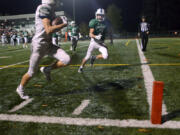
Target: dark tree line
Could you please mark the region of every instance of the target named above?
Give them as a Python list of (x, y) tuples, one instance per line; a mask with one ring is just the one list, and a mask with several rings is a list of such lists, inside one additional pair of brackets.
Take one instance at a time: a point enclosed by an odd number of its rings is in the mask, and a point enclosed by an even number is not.
[(151, 24), (152, 29), (155, 30), (180, 30), (180, 14), (179, 16), (180, 10), (180, 0), (143, 0), (143, 10), (142, 14), (146, 15), (148, 19)]

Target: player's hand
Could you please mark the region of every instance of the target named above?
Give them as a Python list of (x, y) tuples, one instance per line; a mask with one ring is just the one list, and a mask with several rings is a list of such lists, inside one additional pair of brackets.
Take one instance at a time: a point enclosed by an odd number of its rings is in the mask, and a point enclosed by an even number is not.
[(95, 36), (95, 39), (100, 40), (102, 36), (103, 35), (99, 35)]
[(149, 34), (149, 31), (145, 32), (148, 34)]
[(67, 26), (67, 17), (65, 16), (61, 16), (61, 18), (63, 22), (63, 24), (66, 24)]

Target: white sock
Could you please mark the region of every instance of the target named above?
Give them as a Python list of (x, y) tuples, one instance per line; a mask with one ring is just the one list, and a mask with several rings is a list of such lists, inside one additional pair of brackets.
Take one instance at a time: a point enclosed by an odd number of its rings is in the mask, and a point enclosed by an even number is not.
[(20, 83), (19, 88), (22, 89), (23, 89), (23, 87)]

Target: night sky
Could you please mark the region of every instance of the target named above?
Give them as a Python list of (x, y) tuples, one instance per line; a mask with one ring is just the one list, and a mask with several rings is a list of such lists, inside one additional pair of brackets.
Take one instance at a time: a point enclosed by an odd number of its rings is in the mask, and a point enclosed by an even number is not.
[[(142, 7), (142, 0), (75, 0), (76, 2), (76, 19), (77, 23), (86, 22), (87, 22), (92, 18), (94, 18), (95, 12), (97, 8), (102, 8), (106, 9), (110, 4), (114, 4), (120, 8), (122, 9), (123, 23), (123, 28), (129, 31), (133, 31), (137, 29), (137, 24), (139, 20), (139, 17), (141, 13)], [(35, 11), (38, 5), (41, 4), (41, 0), (1, 0), (0, 5), (0, 13), (5, 14), (9, 14), (13, 15), (18, 14), (35, 13)], [(68, 15), (73, 16), (72, 4), (73, 6), (72, 0), (63, 0), (61, 1), (65, 4), (61, 7), (61, 10), (64, 10)]]

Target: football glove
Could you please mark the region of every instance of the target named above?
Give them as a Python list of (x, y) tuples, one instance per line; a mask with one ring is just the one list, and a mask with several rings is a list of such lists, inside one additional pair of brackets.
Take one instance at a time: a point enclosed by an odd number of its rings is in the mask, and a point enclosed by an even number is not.
[(63, 22), (63, 24), (67, 24), (67, 17), (65, 16), (61, 16), (61, 18)]
[(95, 39), (100, 40), (102, 37), (102, 35), (99, 35), (95, 36)]

